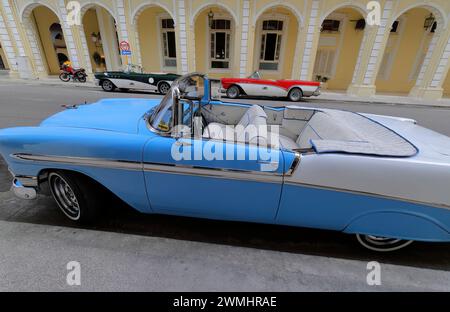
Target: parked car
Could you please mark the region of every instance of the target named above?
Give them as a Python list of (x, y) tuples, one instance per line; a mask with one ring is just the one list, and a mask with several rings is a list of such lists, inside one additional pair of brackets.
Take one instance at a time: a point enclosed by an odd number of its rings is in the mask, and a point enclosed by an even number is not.
[(252, 97), (256, 96), (273, 97), (286, 97), (291, 101), (295, 102), (300, 101), (302, 97), (316, 96), (320, 95), (320, 82), (295, 80), (280, 80), (262, 79), (261, 74), (257, 71), (247, 78), (222, 78), (222, 90), (230, 99), (235, 99), (241, 96), (248, 96)]
[(135, 90), (154, 91), (165, 95), (170, 89), (172, 82), (181, 76), (176, 74), (168, 73), (144, 73), (141, 66), (136, 65), (128, 65), (124, 71), (108, 71), (95, 73), (96, 85), (101, 86), (104, 91), (111, 92), (117, 89), (122, 91)]
[[(0, 151), (14, 177), (12, 188), (17, 197), (34, 200), (38, 193), (49, 189), (61, 211), (74, 222), (91, 221), (100, 214), (102, 192), (114, 194), (140, 212), (307, 227), (339, 231), (355, 235), (364, 246), (376, 251), (391, 251), (407, 246), (413, 240), (435, 242), (450, 242), (450, 138), (422, 127), (412, 119), (357, 113), (333, 109), (309, 108), (297, 106), (275, 107), (220, 102), (219, 97), (220, 82), (199, 74), (191, 74), (178, 79), (164, 99), (106, 99), (93, 104), (73, 106), (44, 120), (39, 126), (4, 129), (0, 131)], [(251, 133), (246, 130), (256, 126), (270, 126), (270, 132)]]

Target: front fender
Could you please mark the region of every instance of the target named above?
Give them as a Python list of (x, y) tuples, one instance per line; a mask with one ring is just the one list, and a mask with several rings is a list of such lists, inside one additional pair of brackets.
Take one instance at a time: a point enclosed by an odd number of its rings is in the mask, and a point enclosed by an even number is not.
[[(147, 212), (151, 210), (148, 203), (142, 168), (142, 150), (149, 137), (144, 135), (131, 134), (100, 130), (56, 127), (25, 127), (8, 129), (0, 131), (0, 151), (14, 175), (19, 176), (38, 177), (41, 172), (53, 169), (75, 171), (90, 177), (108, 189), (137, 210)], [(40, 156), (50, 156), (44, 160), (31, 157), (20, 158), (17, 154)], [(124, 162), (134, 164), (133, 168), (121, 166)]]

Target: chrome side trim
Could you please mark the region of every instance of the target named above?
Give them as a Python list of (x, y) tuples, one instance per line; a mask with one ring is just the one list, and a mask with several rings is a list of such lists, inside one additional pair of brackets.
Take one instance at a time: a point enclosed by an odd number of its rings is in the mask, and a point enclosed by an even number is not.
[(186, 175), (228, 179), (235, 180), (240, 180), (260, 182), (271, 183), (282, 183), (282, 175), (280, 174), (267, 172), (249, 171), (238, 170), (217, 168), (189, 166), (175, 165), (164, 165), (148, 163), (144, 163), (144, 171), (164, 173), (171, 174)]
[(220, 178), (239, 180), (248, 180), (271, 183), (282, 183), (282, 174), (267, 172), (252, 171), (228, 169), (190, 166), (171, 164), (146, 163), (118, 160), (114, 160), (91, 158), (78, 157), (60, 156), (30, 155), (32, 154), (14, 154), (10, 156), (19, 160), (59, 163), (88, 166), (129, 170), (139, 170), (175, 174), (203, 176), (207, 177)]
[(78, 165), (83, 165), (97, 167), (103, 167), (116, 169), (135, 170), (142, 170), (142, 164), (139, 162), (120, 160), (116, 160), (93, 158), (78, 157), (62, 156), (50, 156), (42, 155), (20, 154), (12, 154), (11, 157), (19, 160), (32, 161), (48, 162), (69, 164)]
[(295, 157), (291, 165), (291, 167), (286, 174), (286, 176), (291, 176), (296, 170), (299, 166), (301, 158), (301, 154), (297, 152), (295, 152)]
[(352, 194), (385, 199), (400, 201), (405, 202), (432, 207), (446, 209), (450, 210), (450, 206), (445, 204), (432, 203), (424, 202), (416, 200), (408, 199), (403, 198), (389, 195), (378, 194), (369, 192), (352, 190), (342, 188), (327, 186), (323, 186), (311, 184), (300, 182), (296, 182), (288, 180), (285, 180), (284, 185), (288, 185), (302, 187), (318, 189), (332, 191)]
[[(400, 201), (450, 210), (450, 206), (445, 204), (429, 203), (392, 196), (360, 191), (351, 190), (340, 188), (316, 185), (300, 182), (292, 181), (291, 175), (298, 168), (301, 158), (300, 153), (296, 153), (296, 156), (292, 164), (290, 169), (286, 175), (288, 178), (282, 183), (283, 175), (277, 173), (216, 168), (165, 164), (147, 163), (143, 163), (130, 161), (89, 158), (62, 156), (51, 156), (24, 154), (14, 154), (10, 156), (19, 160), (31, 161), (50, 162), (79, 165), (129, 170), (142, 170), (152, 172), (209, 177), (214, 178), (221, 178), (235, 180), (241, 180), (281, 184), (320, 189), (366, 196), (381, 198)], [(24, 179), (24, 186), (34, 187), (34, 183), (38, 183), (37, 177), (23, 176), (16, 176), (17, 180)]]

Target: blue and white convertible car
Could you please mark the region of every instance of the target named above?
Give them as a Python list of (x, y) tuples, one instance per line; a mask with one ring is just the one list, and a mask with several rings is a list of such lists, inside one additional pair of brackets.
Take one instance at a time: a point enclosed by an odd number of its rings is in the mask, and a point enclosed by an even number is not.
[(211, 80), (200, 74), (191, 74), (178, 79), (163, 100), (131, 99), (107, 99), (94, 104), (71, 107), (43, 121), (40, 126), (5, 129), (0, 131), (0, 151), (14, 176), (12, 191), (21, 198), (34, 200), (39, 192), (49, 190), (64, 215), (77, 222), (90, 221), (101, 213), (101, 190), (112, 193), (140, 212), (179, 215), (204, 218), (266, 223), (334, 230), (356, 235), (362, 245), (375, 251), (391, 251), (408, 245), (413, 241), (450, 242), (450, 138), (417, 125), (414, 120), (336, 110), (290, 106), (278, 108), (220, 102), (220, 81)]

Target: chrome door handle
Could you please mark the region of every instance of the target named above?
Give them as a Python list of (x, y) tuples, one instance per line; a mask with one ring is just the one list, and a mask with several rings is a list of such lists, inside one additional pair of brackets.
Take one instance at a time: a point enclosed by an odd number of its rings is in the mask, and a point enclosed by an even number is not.
[(264, 87), (261, 89), (266, 90), (268, 89), (268, 87)]

